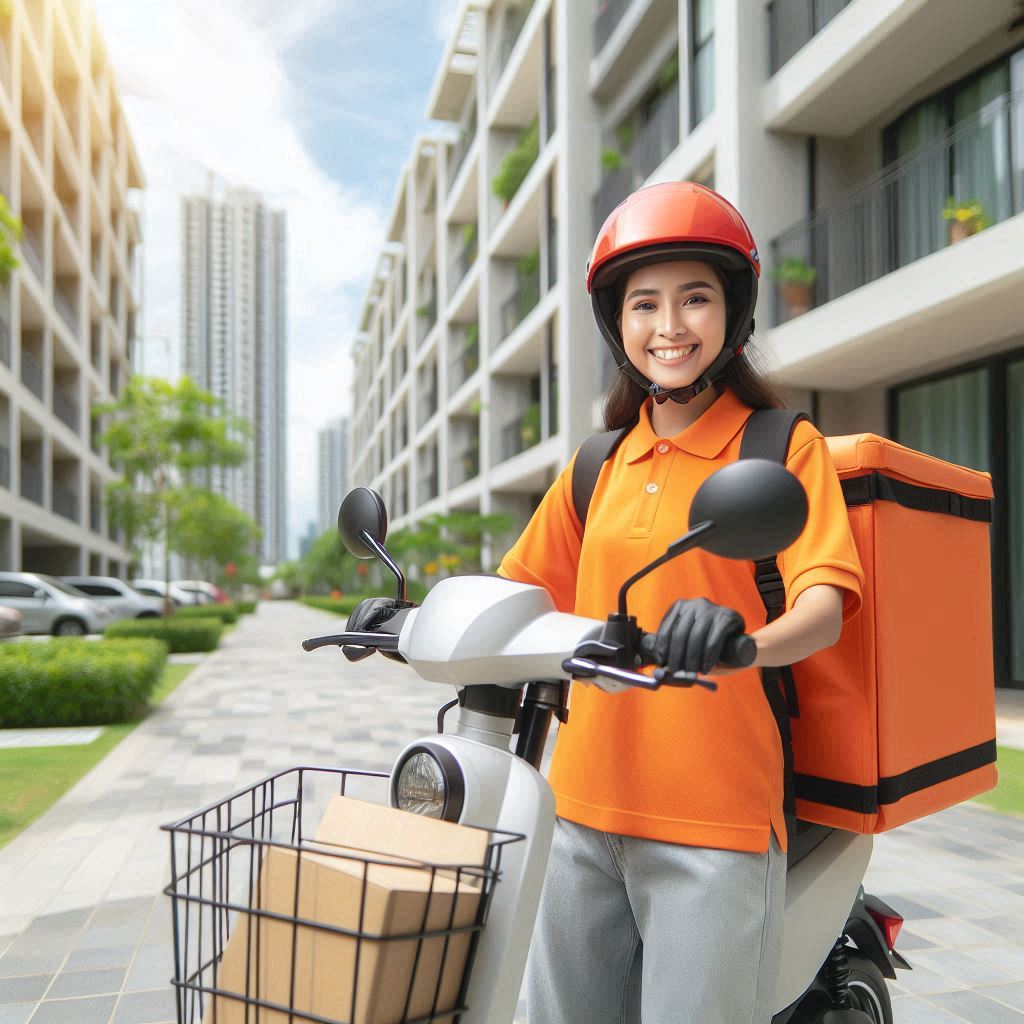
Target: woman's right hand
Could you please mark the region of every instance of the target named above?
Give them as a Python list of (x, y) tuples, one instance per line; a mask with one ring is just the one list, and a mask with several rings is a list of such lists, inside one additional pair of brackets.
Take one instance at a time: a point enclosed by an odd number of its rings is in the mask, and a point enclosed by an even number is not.
[(644, 646), (653, 650), (656, 663), (670, 672), (684, 671), (706, 675), (723, 659), (723, 655), (745, 631), (744, 619), (736, 611), (713, 603), (704, 598), (676, 600), (666, 613), (657, 631)]

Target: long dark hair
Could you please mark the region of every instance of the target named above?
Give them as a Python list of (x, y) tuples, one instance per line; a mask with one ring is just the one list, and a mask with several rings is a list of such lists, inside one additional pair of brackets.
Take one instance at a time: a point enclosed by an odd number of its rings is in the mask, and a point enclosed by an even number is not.
[[(734, 357), (727, 363), (719, 382), (732, 390), (743, 403), (755, 409), (781, 408), (786, 405), (777, 390), (768, 380), (757, 351), (751, 352), (752, 335), (740, 355)], [(603, 404), (603, 417), (606, 430), (616, 430), (638, 422), (641, 407), (648, 396), (641, 386), (624, 373), (617, 371), (614, 379), (605, 394)], [(626, 274), (617, 283), (616, 308), (621, 309), (626, 283)], [(716, 266), (712, 267), (725, 292), (728, 309), (728, 284)]]

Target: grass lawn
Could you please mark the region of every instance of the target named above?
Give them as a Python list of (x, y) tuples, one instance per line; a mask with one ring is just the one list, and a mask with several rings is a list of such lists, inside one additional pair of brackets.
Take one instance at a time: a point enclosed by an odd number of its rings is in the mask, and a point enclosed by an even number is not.
[(1024, 751), (1005, 747), (997, 747), (997, 764), (999, 775), (999, 781), (996, 788), (975, 798), (978, 802), (983, 803), (1002, 813), (1024, 816)]
[[(0, 749), (0, 849), (43, 813), (134, 729), (139, 721), (103, 727), (102, 735), (91, 744), (54, 747)], [(151, 698), (152, 705), (160, 704), (196, 666), (192, 664), (168, 664)]]

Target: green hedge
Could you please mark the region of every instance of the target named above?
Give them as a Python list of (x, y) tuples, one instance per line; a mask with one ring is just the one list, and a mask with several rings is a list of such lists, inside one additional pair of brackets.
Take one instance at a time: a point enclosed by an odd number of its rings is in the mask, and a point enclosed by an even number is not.
[(165, 641), (171, 653), (207, 652), (217, 648), (224, 626), (220, 618), (189, 618), (181, 620), (174, 618), (168, 619), (156, 618), (125, 620), (108, 626), (103, 635), (108, 638), (141, 637), (152, 637)]
[(225, 625), (236, 623), (239, 615), (238, 607), (233, 604), (211, 604), (178, 607), (175, 612), (175, 617), (192, 619), (209, 618), (219, 618)]
[(258, 602), (254, 600), (252, 601), (243, 601), (237, 601), (237, 607), (239, 615), (255, 613)]
[(92, 641), (70, 638), (58, 638), (36, 643), (7, 644), (0, 646), (0, 727), (58, 727), (105, 724), (125, 721), (140, 714), (162, 675), (168, 654), (168, 644), (155, 639), (109, 640)]
[(301, 603), (317, 609), (334, 613), (340, 615), (348, 616), (358, 603), (365, 599), (365, 595), (352, 595), (347, 597), (336, 598), (317, 596), (307, 596), (300, 598)]

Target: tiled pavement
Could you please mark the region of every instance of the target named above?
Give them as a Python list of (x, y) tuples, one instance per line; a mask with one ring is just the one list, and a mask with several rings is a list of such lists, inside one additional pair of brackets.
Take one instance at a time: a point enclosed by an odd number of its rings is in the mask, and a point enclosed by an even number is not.
[[(245, 618), (217, 652), (153, 715), (39, 821), (0, 852), (0, 1024), (160, 1024), (174, 1020), (174, 1003), (167, 981), (172, 971), (168, 900), (158, 894), (168, 878), (168, 839), (157, 827), (276, 770), (303, 763), (384, 768), (410, 738), (433, 731), (437, 706), (451, 695), (447, 689), (416, 682), (404, 668), (379, 658), (351, 666), (333, 650), (306, 655), (297, 647), (300, 638), (337, 629), (338, 619), (294, 604), (272, 604)], [(1024, 823), (968, 804), (878, 838), (866, 885), (908, 918), (898, 945), (916, 967), (893, 986), (896, 1024), (1024, 1024)]]

